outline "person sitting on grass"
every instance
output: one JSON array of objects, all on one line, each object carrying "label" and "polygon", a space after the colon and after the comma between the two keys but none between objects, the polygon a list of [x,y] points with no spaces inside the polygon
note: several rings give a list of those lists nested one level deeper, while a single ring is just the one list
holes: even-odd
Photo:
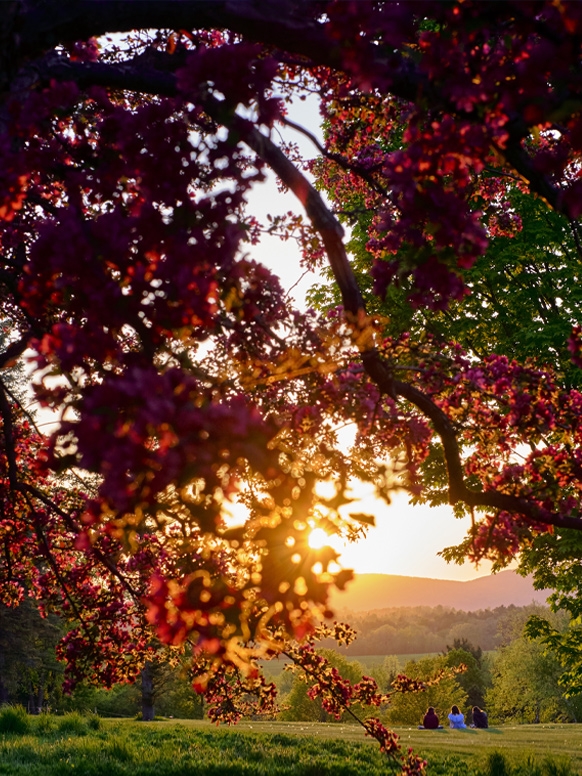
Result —
[{"label": "person sitting on grass", "polygon": [[457,729],[463,729],[467,727],[464,721],[464,715],[460,711],[457,705],[452,705],[451,712],[447,715],[450,723],[450,728]]},{"label": "person sitting on grass", "polygon": [[488,728],[488,717],[486,712],[482,710],[477,706],[472,707],[472,716],[473,722],[471,727],[484,729]]},{"label": "person sitting on grass", "polygon": [[428,709],[423,719],[423,724],[418,726],[418,729],[442,729],[442,727],[439,723],[439,719],[435,711],[434,707],[430,706]]}]

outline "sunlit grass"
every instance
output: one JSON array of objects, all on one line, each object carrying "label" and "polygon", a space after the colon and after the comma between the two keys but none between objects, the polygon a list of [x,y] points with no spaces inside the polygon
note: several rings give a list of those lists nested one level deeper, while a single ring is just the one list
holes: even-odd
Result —
[{"label": "sunlit grass", "polygon": [[[166,721],[143,723],[130,720],[103,720],[98,723],[72,714],[69,718],[56,716],[50,724],[44,717],[30,718],[29,732],[0,734],[0,773],[21,776],[58,776],[62,774],[82,774],[88,776],[263,776],[377,776],[389,773],[385,755],[353,725],[264,722],[247,722],[234,729],[217,728],[204,721]],[[484,731],[421,731],[405,728],[398,730],[405,748],[411,747],[429,758],[428,776],[498,776],[504,772],[513,776],[570,776],[582,772],[582,725],[542,725],[498,728]]]}]

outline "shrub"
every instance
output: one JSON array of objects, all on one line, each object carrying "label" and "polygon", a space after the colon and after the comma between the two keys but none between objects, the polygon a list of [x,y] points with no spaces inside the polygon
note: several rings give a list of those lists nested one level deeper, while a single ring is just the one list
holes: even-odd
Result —
[{"label": "shrub", "polygon": [[42,713],[34,718],[34,726],[37,733],[42,735],[50,733],[54,731],[56,727],[56,721],[55,717],[48,713]]},{"label": "shrub", "polygon": [[101,720],[98,715],[93,713],[89,713],[86,717],[86,723],[89,730],[94,731],[101,729]]},{"label": "shrub", "polygon": [[487,776],[508,776],[511,772],[505,756],[501,753],[496,751],[489,754],[487,760],[487,768],[486,772]]},{"label": "shrub", "polygon": [[89,727],[87,719],[78,712],[71,712],[58,719],[58,728],[59,732],[71,734],[82,735],[87,734]]},{"label": "shrub", "polygon": [[21,706],[11,706],[7,705],[0,708],[0,733],[11,733],[23,735],[29,731],[30,727],[30,719],[25,709]]}]

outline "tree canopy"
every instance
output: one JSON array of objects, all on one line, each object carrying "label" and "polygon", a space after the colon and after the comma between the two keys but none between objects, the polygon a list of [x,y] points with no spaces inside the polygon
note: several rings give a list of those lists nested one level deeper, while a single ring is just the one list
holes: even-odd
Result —
[{"label": "tree canopy", "polygon": [[[62,645],[70,683],[89,673],[107,684],[137,673],[153,634],[166,645],[191,644],[213,664],[244,669],[251,657],[279,651],[289,636],[304,637],[326,609],[328,590],[350,580],[331,547],[309,548],[311,528],[357,533],[372,517],[349,512],[351,479],[370,481],[385,499],[395,487],[472,513],[474,527],[458,554],[505,563],[544,531],[579,528],[582,462],[579,379],[582,337],[577,307],[582,189],[579,158],[582,144],[581,4],[571,2],[411,3],[292,0],[175,0],[171,3],[68,0],[4,2],[0,10],[0,226],[3,347],[0,359],[1,596],[7,604],[29,595],[67,614],[76,623]],[[274,276],[251,255],[264,227],[248,206],[248,194],[269,168],[295,197],[303,215],[280,225],[299,240],[306,268],[328,266],[339,305],[325,312],[295,310]],[[326,133],[319,160],[308,166],[278,139],[277,124],[293,122],[293,99],[317,94]],[[11,369],[27,358],[35,398],[59,416],[53,433],[44,435],[11,385]],[[352,266],[341,218],[360,230],[360,245]],[[338,425],[354,425],[356,439],[347,452],[338,442]],[[533,325],[512,331],[521,306]],[[540,337],[544,359],[514,360],[534,355]],[[445,326],[447,311],[465,325]],[[553,233],[547,243],[540,222]]]}]

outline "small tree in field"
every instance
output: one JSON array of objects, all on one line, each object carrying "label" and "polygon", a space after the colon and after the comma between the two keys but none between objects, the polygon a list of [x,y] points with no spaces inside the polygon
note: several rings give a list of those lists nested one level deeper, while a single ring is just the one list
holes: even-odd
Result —
[{"label": "small tree in field", "polygon": [[[7,373],[19,358],[27,358],[36,399],[59,416],[51,435],[41,434],[6,378],[0,383],[0,591],[5,604],[27,595],[68,617],[73,625],[60,646],[70,687],[87,675],[104,684],[135,678],[151,654],[152,636],[169,645],[192,644],[199,686],[217,697],[241,676],[268,706],[272,689],[257,676],[253,659],[287,650],[289,638],[306,638],[327,609],[328,592],[350,581],[331,547],[309,548],[312,527],[354,535],[373,519],[350,509],[350,482],[365,479],[387,500],[393,489],[473,515],[470,536],[450,557],[491,558],[501,567],[549,530],[579,530],[582,486],[579,374],[582,341],[578,307],[581,195],[581,4],[565,2],[405,3],[294,0],[134,2],[32,0],[3,3],[0,12],[0,286],[4,325],[0,369]],[[339,305],[324,313],[296,310],[274,277],[252,258],[253,248],[265,227],[248,207],[248,194],[269,168],[297,199],[298,212],[276,222],[284,238],[297,237],[306,269],[327,265]],[[326,136],[315,163],[316,189],[293,148],[278,143],[277,124],[293,122],[291,98],[317,94]],[[532,323],[513,335],[516,314],[500,295],[522,300]],[[394,755],[398,742],[373,717],[366,728]],[[362,237],[351,261],[339,219],[346,219]],[[348,423],[357,430],[348,452],[338,443],[337,428]],[[531,339],[543,335],[544,359],[519,362],[513,357],[532,356]],[[524,223],[534,218],[536,244],[521,240]],[[421,772],[423,762],[404,755],[404,772]],[[517,243],[523,255],[505,273],[506,260]],[[539,223],[549,223],[552,240],[545,244]],[[229,521],[233,503],[242,517],[236,526]],[[334,192],[327,205],[316,188]],[[236,718],[235,702],[221,706]]]},{"label": "small tree in field", "polygon": [[484,706],[485,691],[491,684],[490,670],[484,662],[481,647],[474,648],[472,644],[465,639],[455,639],[453,647],[447,646],[446,661],[449,666],[453,667],[463,664],[467,669],[456,679],[459,685],[467,695],[467,703],[468,707],[476,706],[480,707]]},{"label": "small tree in field", "polygon": [[404,673],[409,677],[425,684],[424,691],[416,693],[392,694],[388,713],[388,718],[391,724],[416,726],[422,723],[423,718],[429,706],[433,706],[439,718],[439,722],[444,728],[448,726],[447,716],[451,708],[455,704],[465,713],[468,695],[458,681],[459,677],[450,675],[439,681],[432,681],[439,676],[439,672],[446,671],[450,664],[446,656],[440,656],[422,658],[416,661],[409,661],[404,668]]},{"label": "small tree in field", "polygon": [[582,711],[582,696],[574,694],[570,697],[565,697],[563,688],[559,685],[561,666],[555,655],[544,651],[544,647],[540,642],[519,637],[502,648],[493,666],[493,686],[486,692],[486,703],[490,718],[497,724],[506,722],[531,723],[579,721]]}]

